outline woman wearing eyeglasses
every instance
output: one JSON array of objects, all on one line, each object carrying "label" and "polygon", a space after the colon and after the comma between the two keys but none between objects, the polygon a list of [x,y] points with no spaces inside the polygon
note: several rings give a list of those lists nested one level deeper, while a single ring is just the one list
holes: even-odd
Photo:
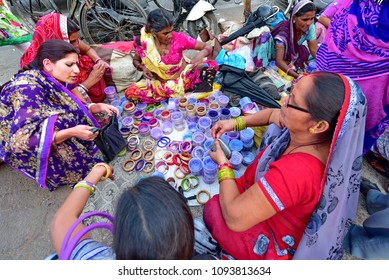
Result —
[{"label": "woman wearing eyeglasses", "polygon": [[319,72],[301,78],[296,84],[289,95],[282,100],[283,106],[279,109],[265,109],[253,115],[217,122],[212,130],[213,137],[217,139],[225,132],[233,130],[238,131],[247,127],[267,125],[273,123],[282,128],[281,133],[270,145],[260,152],[254,161],[240,178],[235,179],[232,167],[220,147],[219,142],[215,139],[217,150],[209,155],[218,165],[219,195],[214,196],[204,207],[203,218],[207,228],[223,251],[209,252],[221,257],[240,259],[290,259],[294,258],[313,259],[338,259],[342,257],[342,239],[356,213],[358,197],[358,188],[362,166],[361,161],[365,115],[365,98],[358,85],[348,78],[333,73]]}]

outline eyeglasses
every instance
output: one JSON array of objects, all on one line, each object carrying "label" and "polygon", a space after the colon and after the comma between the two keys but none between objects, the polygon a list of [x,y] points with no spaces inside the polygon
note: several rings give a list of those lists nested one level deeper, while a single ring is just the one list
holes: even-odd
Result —
[{"label": "eyeglasses", "polygon": [[292,108],[296,110],[298,110],[302,112],[309,113],[310,115],[310,113],[307,109],[299,107],[300,106],[293,105],[289,103],[290,101],[290,93],[287,98],[287,100],[286,107],[288,108]]}]

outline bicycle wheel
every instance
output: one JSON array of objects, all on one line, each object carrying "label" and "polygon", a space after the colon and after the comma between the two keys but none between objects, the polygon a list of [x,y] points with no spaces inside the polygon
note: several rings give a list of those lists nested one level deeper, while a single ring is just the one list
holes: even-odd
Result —
[{"label": "bicycle wheel", "polygon": [[89,5],[84,3],[80,9],[80,15],[79,17],[82,35],[87,42],[91,44],[97,44],[115,41],[126,41],[133,40],[134,35],[140,35],[140,30],[146,22],[147,15],[144,9],[134,0],[97,0],[95,1],[89,1]]},{"label": "bicycle wheel", "polygon": [[19,18],[30,32],[33,32],[37,21],[39,20],[39,18],[51,12],[59,12],[58,8],[54,2],[50,0],[17,0],[12,2]]},{"label": "bicycle wheel", "polygon": [[279,7],[280,9],[284,14],[286,16],[288,15],[294,5],[295,0],[274,0],[274,5]]},{"label": "bicycle wheel", "polygon": [[[160,8],[170,12],[172,12],[174,11],[174,7],[173,0],[153,0],[156,5]],[[218,0],[203,0],[207,2],[208,2],[213,5],[215,5],[217,1]]]}]

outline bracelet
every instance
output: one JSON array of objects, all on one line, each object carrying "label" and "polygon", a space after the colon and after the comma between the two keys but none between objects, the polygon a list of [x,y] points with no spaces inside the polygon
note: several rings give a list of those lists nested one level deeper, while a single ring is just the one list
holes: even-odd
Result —
[{"label": "bracelet", "polygon": [[165,151],[162,149],[157,149],[155,152],[154,156],[156,160],[161,160],[163,157],[163,155]]},{"label": "bracelet", "polygon": [[191,180],[187,177],[185,177],[181,182],[181,187],[184,192],[185,190],[185,192],[190,190],[191,188]]},{"label": "bracelet", "polygon": [[153,169],[154,171],[154,162],[148,161],[146,161],[144,165],[143,171],[147,173],[150,173]]},{"label": "bracelet", "polygon": [[[183,179],[186,175],[187,174],[184,174],[181,170],[179,166],[177,166],[174,172],[175,177],[179,179]],[[179,170],[181,174],[179,176],[178,172]]]},{"label": "bracelet", "polygon": [[[157,171],[162,173],[165,174],[168,172],[169,168],[170,167],[166,164],[167,163],[163,161],[159,161],[155,166],[156,170]],[[162,166],[165,169],[161,171],[160,169],[161,169]]]},{"label": "bracelet", "polygon": [[219,170],[217,173],[218,178],[218,182],[220,183],[224,180],[229,179],[235,179],[235,175],[233,169],[227,168],[226,168]]},{"label": "bracelet", "polygon": [[101,162],[100,162],[96,164],[95,165],[94,167],[98,166],[102,166],[106,168],[106,175],[101,178],[100,181],[104,181],[105,180],[111,176],[111,168],[108,164]]},{"label": "bracelet", "polygon": [[131,134],[138,134],[139,132],[139,131],[138,127],[134,126],[132,126],[131,129]]},{"label": "bracelet", "polygon": [[163,148],[167,146],[171,141],[170,138],[169,138],[165,136],[162,137],[158,140],[157,145],[158,147]]},{"label": "bracelet", "polygon": [[190,170],[187,164],[181,164],[179,167],[181,172],[186,175],[190,174]]},{"label": "bracelet", "polygon": [[89,103],[87,107],[88,109],[90,112],[90,108],[91,106],[97,104],[95,103],[90,103],[90,105]]},{"label": "bracelet", "polygon": [[153,150],[155,146],[155,141],[151,139],[146,139],[143,143],[143,148],[146,150]]},{"label": "bracelet", "polygon": [[92,195],[96,189],[96,187],[92,182],[86,181],[81,181],[77,183],[73,188],[73,189],[82,188],[88,189],[90,191],[90,195]]},{"label": "bracelet", "polygon": [[177,187],[177,182],[175,178],[174,177],[170,177],[166,179],[166,180],[172,187],[176,189]]},{"label": "bracelet", "polygon": [[96,64],[97,63],[101,60],[103,59],[101,58],[97,58],[99,59],[96,59],[94,63]]},{"label": "bracelet", "polygon": [[88,89],[82,84],[81,83],[77,85],[82,88],[86,93],[89,93]]},{"label": "bracelet", "polygon": [[133,150],[130,154],[130,158],[135,161],[139,160],[142,156],[142,153],[140,149],[137,149]]},{"label": "bracelet", "polygon": [[144,168],[145,165],[145,161],[142,159],[141,159],[137,161],[135,165],[135,171],[139,172],[140,171]]},{"label": "bracelet", "polygon": [[170,151],[166,151],[163,156],[163,158],[162,158],[164,162],[169,163],[173,161],[174,154]]},{"label": "bracelet", "polygon": [[292,70],[296,72],[296,70],[292,67],[291,67],[287,69],[286,74],[287,75],[289,75],[289,71]]},{"label": "bracelet", "polygon": [[246,122],[244,117],[243,116],[239,116],[239,117],[232,119],[233,124],[234,128],[234,131],[240,131],[246,129]]},{"label": "bracelet", "polygon": [[[200,181],[198,177],[193,175],[191,176],[189,176],[189,177],[191,184],[191,188],[193,189],[198,187],[200,183]],[[193,183],[193,180],[195,180],[195,183]]]},{"label": "bracelet", "polygon": [[154,159],[154,152],[151,150],[146,150],[145,152],[144,150],[143,159],[146,161],[150,161]]},{"label": "bracelet", "polygon": [[[130,159],[126,160],[122,165],[122,167],[125,172],[129,172],[133,170],[135,168],[135,164],[134,160]],[[128,167],[126,167],[128,163],[131,163],[130,167],[126,168]]]},{"label": "bracelet", "polygon": [[189,153],[192,149],[192,143],[188,141],[185,141],[181,143],[180,146],[180,151],[183,153]]},{"label": "bracelet", "polygon": [[[206,203],[211,197],[210,193],[206,190],[200,190],[196,195],[196,201],[200,204],[202,205]],[[200,195],[202,194],[206,194],[207,196],[207,200],[204,201],[200,200]]]},{"label": "bracelet", "polygon": [[233,169],[233,166],[229,163],[223,163],[219,165],[218,166],[218,170],[225,169],[223,168],[228,168]]}]

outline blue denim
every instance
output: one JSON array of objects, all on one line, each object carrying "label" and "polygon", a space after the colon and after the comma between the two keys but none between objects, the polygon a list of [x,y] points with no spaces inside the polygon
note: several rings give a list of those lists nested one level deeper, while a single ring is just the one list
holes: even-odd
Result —
[{"label": "blue denim", "polygon": [[370,216],[363,222],[363,226],[353,225],[346,236],[343,243],[344,249],[352,255],[364,259],[389,259],[389,194],[384,194],[379,191],[373,189],[368,192],[366,199],[367,209],[369,209]]}]

